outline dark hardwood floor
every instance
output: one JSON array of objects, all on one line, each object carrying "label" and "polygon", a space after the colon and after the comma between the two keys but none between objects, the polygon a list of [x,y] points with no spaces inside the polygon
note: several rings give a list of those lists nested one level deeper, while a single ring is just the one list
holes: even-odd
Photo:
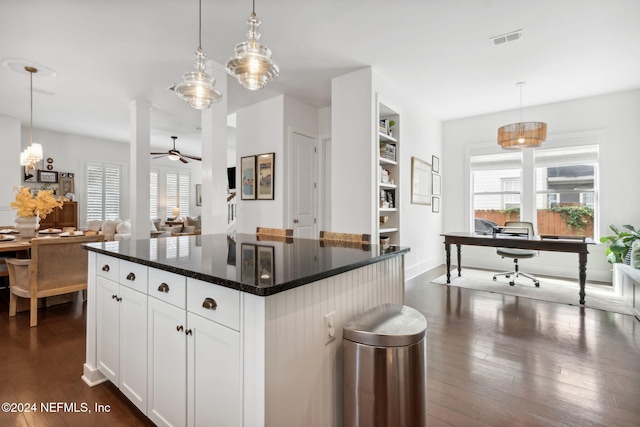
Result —
[{"label": "dark hardwood floor", "polygon": [[[441,267],[407,282],[405,303],[421,311],[427,319],[429,426],[640,426],[640,321],[630,316],[433,284],[429,281],[443,273]],[[38,327],[29,328],[28,313],[20,313],[16,318],[8,318],[8,292],[4,288],[0,293],[0,402],[36,403],[39,412],[23,413],[0,412],[0,426],[143,426],[152,424],[109,383],[90,388],[80,378],[85,355],[85,324],[84,305],[78,297],[74,303],[40,309]],[[93,413],[76,413],[62,410],[56,413],[40,413],[40,404],[48,402],[86,403]],[[94,413],[94,404],[109,405],[109,413]]]}]

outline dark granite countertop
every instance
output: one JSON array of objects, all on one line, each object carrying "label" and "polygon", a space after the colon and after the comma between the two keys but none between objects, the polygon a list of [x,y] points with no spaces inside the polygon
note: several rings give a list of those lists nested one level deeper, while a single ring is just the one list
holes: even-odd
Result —
[{"label": "dark granite countertop", "polygon": [[271,295],[390,258],[406,254],[411,249],[392,246],[385,248],[375,245],[367,245],[356,248],[326,246],[318,240],[297,238],[281,241],[258,240],[254,234],[237,234],[234,241],[224,233],[213,235],[183,236],[142,240],[115,241],[85,244],[88,250],[141,264],[261,296]]}]

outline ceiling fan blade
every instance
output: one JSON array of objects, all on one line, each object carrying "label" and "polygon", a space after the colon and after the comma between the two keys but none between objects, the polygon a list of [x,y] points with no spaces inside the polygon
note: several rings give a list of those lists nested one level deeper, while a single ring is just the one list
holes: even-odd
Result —
[{"label": "ceiling fan blade", "polygon": [[165,154],[158,156],[152,158],[154,159],[158,159],[166,156],[166,154]]},{"label": "ceiling fan blade", "polygon": [[152,152],[149,154],[154,155],[166,155],[169,153],[165,152]]},{"label": "ceiling fan blade", "polygon": [[187,161],[183,156],[180,156],[180,161],[184,163],[189,163],[188,159]]},{"label": "ceiling fan blade", "polygon": [[202,160],[201,157],[194,156],[183,154],[182,153],[182,157],[184,157],[195,160],[200,161]]}]

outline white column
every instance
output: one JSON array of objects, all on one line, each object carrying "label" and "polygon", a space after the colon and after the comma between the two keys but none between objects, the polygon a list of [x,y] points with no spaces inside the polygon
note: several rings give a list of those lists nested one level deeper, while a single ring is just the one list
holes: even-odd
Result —
[{"label": "white column", "polygon": [[202,110],[202,131],[201,135],[202,151],[202,234],[226,233],[227,227],[227,205],[226,201],[227,191],[227,101],[227,74],[223,66],[212,61],[207,61],[207,70],[216,80],[216,87],[223,95],[223,99],[206,110]]},{"label": "white column", "polygon": [[124,190],[129,194],[129,216],[131,220],[132,234],[131,239],[150,239],[150,233],[149,205],[150,195],[150,116],[151,104],[145,100],[135,100],[130,103],[131,138],[130,145],[130,167],[129,188]]},{"label": "white column", "polygon": [[10,208],[10,203],[14,201],[15,195],[14,187],[20,186],[22,182],[22,175],[24,168],[20,167],[21,137],[21,124],[19,119],[5,116],[0,116],[0,141],[2,141],[2,146],[3,154],[0,158],[0,167],[3,171],[2,187],[0,185],[0,226],[5,225],[12,225],[13,221],[16,216],[14,211]]}]

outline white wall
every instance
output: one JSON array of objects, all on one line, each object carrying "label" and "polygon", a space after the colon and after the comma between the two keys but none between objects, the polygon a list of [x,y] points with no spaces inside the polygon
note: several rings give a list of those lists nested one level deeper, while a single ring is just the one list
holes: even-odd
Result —
[{"label": "white wall", "polygon": [[0,226],[8,226],[13,225],[15,216],[15,211],[10,208],[10,203],[14,201],[16,192],[14,188],[21,185],[23,168],[19,166],[21,147],[21,132],[20,121],[17,119],[0,115],[0,139],[2,142],[2,156],[0,156],[0,168],[3,172],[0,188]]},{"label": "white wall", "polygon": [[[640,198],[632,177],[640,157],[640,90],[635,90],[527,108],[523,109],[523,121],[545,121],[548,125],[548,140],[545,146],[557,135],[590,131],[602,133],[600,160],[600,234],[609,234],[609,224],[640,226]],[[515,110],[445,122],[443,126],[443,175],[443,210],[446,214],[443,225],[445,231],[471,230],[465,203],[469,196],[464,151],[469,144],[495,142],[498,127],[519,120],[519,112]],[[524,269],[539,274],[550,274],[573,278],[578,276],[577,255],[542,253],[537,259],[528,260]],[[511,268],[510,260],[500,260],[492,249],[464,247],[463,252],[463,265],[504,269]],[[611,265],[604,260],[604,245],[598,244],[591,247],[587,267],[587,280],[611,281]]]}]

